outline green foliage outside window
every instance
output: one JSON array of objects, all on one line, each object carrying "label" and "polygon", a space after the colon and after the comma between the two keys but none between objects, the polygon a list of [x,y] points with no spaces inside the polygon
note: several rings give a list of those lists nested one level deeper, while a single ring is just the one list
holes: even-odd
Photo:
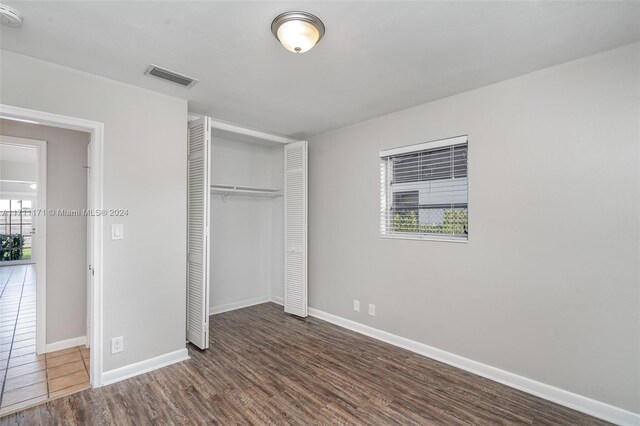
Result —
[{"label": "green foliage outside window", "polygon": [[418,220],[418,216],[416,211],[410,211],[394,214],[393,227],[394,232],[422,233],[433,234],[444,234],[463,235],[467,234],[468,224],[468,214],[467,210],[448,209],[444,211],[444,221],[440,224],[420,224]]},{"label": "green foliage outside window", "polygon": [[0,261],[21,260],[23,255],[24,236],[19,234],[0,234]]}]

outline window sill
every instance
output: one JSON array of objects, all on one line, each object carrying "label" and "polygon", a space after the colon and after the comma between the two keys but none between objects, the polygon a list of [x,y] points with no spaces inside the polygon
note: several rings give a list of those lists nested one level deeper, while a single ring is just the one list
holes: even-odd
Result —
[{"label": "window sill", "polygon": [[391,235],[380,235],[380,237],[384,239],[401,240],[431,241],[445,242],[452,243],[468,243],[468,239],[457,238],[453,238],[430,236],[413,236]]}]

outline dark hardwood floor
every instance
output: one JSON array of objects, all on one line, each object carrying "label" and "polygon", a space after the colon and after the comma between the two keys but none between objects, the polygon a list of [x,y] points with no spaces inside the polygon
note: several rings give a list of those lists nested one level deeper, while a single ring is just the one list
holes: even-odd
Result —
[{"label": "dark hardwood floor", "polygon": [[213,316],[211,320],[211,350],[201,352],[190,346],[189,351],[192,359],[102,388],[83,391],[1,419],[0,424],[90,424],[144,425],[149,424],[318,424],[389,425],[393,424],[440,425],[474,424],[599,425],[607,423],[455,368],[312,318],[301,320],[284,314],[280,306],[269,303]]}]

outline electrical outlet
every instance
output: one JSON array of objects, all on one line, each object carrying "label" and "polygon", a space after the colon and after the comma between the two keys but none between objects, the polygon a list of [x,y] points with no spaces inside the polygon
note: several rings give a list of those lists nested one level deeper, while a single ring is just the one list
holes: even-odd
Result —
[{"label": "electrical outlet", "polygon": [[375,305],[371,304],[369,304],[368,314],[371,316],[375,316],[376,314],[375,309]]},{"label": "electrical outlet", "polygon": [[358,300],[354,300],[353,303],[353,310],[359,312],[360,310],[360,301]]},{"label": "electrical outlet", "polygon": [[116,337],[111,339],[111,353],[114,354],[122,352],[124,349],[123,335],[119,337]]}]

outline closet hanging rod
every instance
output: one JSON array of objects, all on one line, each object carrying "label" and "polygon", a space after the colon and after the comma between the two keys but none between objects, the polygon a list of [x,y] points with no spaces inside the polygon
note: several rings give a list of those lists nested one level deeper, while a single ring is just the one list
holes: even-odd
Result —
[{"label": "closet hanging rod", "polygon": [[277,189],[261,188],[239,186],[229,185],[211,185],[210,190],[213,193],[217,193],[225,195],[237,194],[240,195],[249,195],[269,197],[275,197],[282,196],[282,191]]}]

